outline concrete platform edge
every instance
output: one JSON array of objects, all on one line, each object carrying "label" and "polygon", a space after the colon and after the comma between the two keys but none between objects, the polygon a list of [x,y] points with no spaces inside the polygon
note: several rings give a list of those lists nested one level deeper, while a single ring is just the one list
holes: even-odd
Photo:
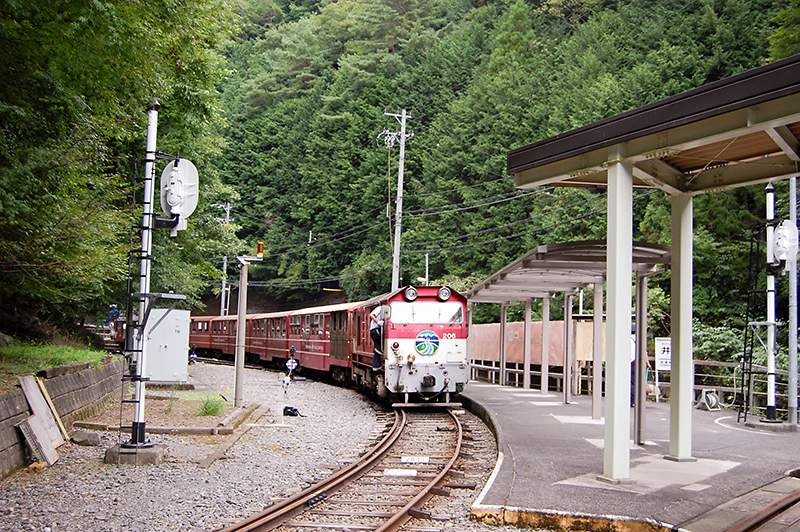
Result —
[{"label": "concrete platform edge", "polygon": [[507,447],[502,433],[489,412],[482,405],[462,394],[459,399],[464,407],[482,420],[496,437],[498,451],[498,458],[491,476],[471,508],[471,514],[476,519],[490,525],[511,525],[558,531],[582,530],[587,531],[622,532],[652,532],[681,531],[682,529],[669,524],[650,519],[638,520],[622,516],[597,515],[574,513],[545,509],[536,509],[482,504],[483,499],[502,466],[505,456],[501,449]]},{"label": "concrete platform edge", "polygon": [[477,519],[485,523],[493,525],[513,525],[519,527],[557,531],[569,531],[580,530],[584,531],[623,532],[654,532],[681,531],[682,529],[653,520],[638,520],[622,516],[582,514],[540,509],[536,510],[526,508],[473,505],[471,513]]}]

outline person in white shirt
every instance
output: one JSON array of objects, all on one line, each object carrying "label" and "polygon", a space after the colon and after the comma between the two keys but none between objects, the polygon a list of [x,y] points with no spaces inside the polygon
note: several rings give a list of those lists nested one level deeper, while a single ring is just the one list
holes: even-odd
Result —
[{"label": "person in white shirt", "polygon": [[370,336],[373,341],[374,346],[373,357],[373,369],[380,369],[383,352],[381,349],[382,345],[382,329],[384,322],[382,315],[381,307],[379,304],[370,314]]}]

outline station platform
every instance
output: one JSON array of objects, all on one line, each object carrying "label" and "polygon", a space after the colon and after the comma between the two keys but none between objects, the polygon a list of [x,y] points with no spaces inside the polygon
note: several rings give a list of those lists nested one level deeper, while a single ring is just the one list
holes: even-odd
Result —
[{"label": "station platform", "polygon": [[[663,458],[669,454],[670,404],[646,402],[644,429],[645,445],[630,447],[630,483],[613,484],[596,478],[603,473],[604,420],[591,419],[591,396],[579,396],[567,405],[559,394],[471,381],[460,396],[466,408],[483,418],[496,434],[499,458],[491,477],[471,508],[474,516],[485,522],[554,530],[654,531],[663,530],[687,530],[693,532],[720,532],[800,488],[800,480],[790,473],[800,466],[800,435],[795,425],[764,423],[751,414],[745,423],[737,422],[737,411],[692,409],[692,457],[695,461],[674,461]],[[797,522],[786,524],[784,530],[800,530],[800,514]]]}]

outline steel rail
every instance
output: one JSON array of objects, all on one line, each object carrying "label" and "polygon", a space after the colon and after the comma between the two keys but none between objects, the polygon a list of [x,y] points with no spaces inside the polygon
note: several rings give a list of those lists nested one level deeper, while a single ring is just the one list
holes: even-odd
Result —
[{"label": "steel rail", "polygon": [[221,532],[240,532],[267,531],[276,528],[293,517],[300,514],[318,501],[324,500],[328,493],[333,493],[352,480],[361,476],[386,454],[400,437],[408,422],[407,413],[403,410],[395,409],[395,420],[392,427],[382,440],[355,462],[316,484],[252,517],[225,529]]},{"label": "steel rail", "polygon": [[408,503],[392,517],[382,525],[374,530],[377,532],[387,532],[394,531],[405,524],[412,517],[410,513],[413,509],[417,509],[433,495],[432,490],[439,486],[443,480],[449,473],[458,458],[460,454],[463,438],[463,429],[459,420],[452,410],[448,409],[448,413],[456,425],[457,431],[456,447],[452,457],[435,478],[433,479]]},{"label": "steel rail", "polygon": [[797,490],[765,506],[762,510],[743,519],[722,530],[721,532],[747,532],[756,529],[774,517],[800,501],[800,490]]}]

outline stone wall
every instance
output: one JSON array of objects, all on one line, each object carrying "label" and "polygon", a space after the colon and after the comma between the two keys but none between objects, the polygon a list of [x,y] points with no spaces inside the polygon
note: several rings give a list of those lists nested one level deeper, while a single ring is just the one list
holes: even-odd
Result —
[{"label": "stone wall", "polygon": [[[120,393],[125,360],[119,356],[108,356],[97,361],[78,363],[40,372],[38,376],[43,382],[64,426],[69,432],[74,422],[90,417],[100,410],[108,401]],[[27,443],[20,429],[15,426],[32,414],[22,389],[18,388],[0,395],[0,478],[3,478],[20,467],[27,465],[28,461]]]}]

